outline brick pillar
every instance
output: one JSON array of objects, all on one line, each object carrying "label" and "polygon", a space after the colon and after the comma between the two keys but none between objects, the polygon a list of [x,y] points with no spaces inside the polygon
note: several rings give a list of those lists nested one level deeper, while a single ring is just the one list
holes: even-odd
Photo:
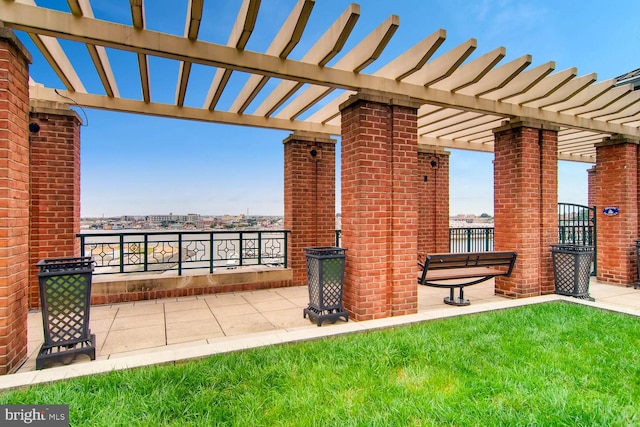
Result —
[{"label": "brick pillar", "polygon": [[0,161],[2,165],[0,169],[0,374],[6,374],[16,370],[27,357],[27,317],[28,309],[29,241],[29,107],[28,68],[32,58],[26,49],[10,30],[0,27]]},{"label": "brick pillar", "polygon": [[[635,282],[637,277],[635,240],[638,239],[638,142],[617,136],[613,138],[607,138],[602,142],[596,145],[596,191],[597,221],[596,234],[598,247],[597,252],[597,278],[602,281],[617,284],[629,284]],[[605,216],[602,210],[607,207],[615,207],[619,209],[619,213],[614,216]]]},{"label": "brick pillar", "polygon": [[514,121],[494,130],[495,143],[494,180],[495,250],[516,251],[518,256],[512,276],[496,278],[496,294],[517,298],[552,293],[554,289],[553,268],[550,245],[556,243],[558,238],[557,199],[557,127],[542,122],[524,121]]},{"label": "brick pillar", "polygon": [[39,307],[39,293],[36,263],[42,259],[47,258],[79,256],[79,246],[76,235],[80,230],[80,126],[81,122],[76,112],[65,105],[41,101],[31,101],[30,121],[39,126],[39,131],[31,133],[31,178],[30,187],[31,197],[30,276],[30,286],[29,299],[30,307]]},{"label": "brick pillar", "polygon": [[284,139],[284,197],[285,211],[284,224],[286,229],[291,231],[288,241],[288,265],[293,271],[293,284],[302,285],[307,283],[304,248],[316,246],[335,246],[335,196],[336,141],[323,134],[318,134],[297,132]]},{"label": "brick pillar", "polygon": [[342,121],[342,162],[341,166],[342,200],[342,245],[347,248],[344,303],[346,308],[355,320],[365,320],[412,313],[417,312],[417,294],[416,275],[418,190],[417,151],[417,109],[419,105],[407,99],[393,99],[360,92],[341,105]]},{"label": "brick pillar", "polygon": [[587,170],[588,176],[588,206],[592,207],[592,206],[596,205],[596,189],[597,185],[596,178],[596,167],[594,166]]},{"label": "brick pillar", "polygon": [[419,259],[423,261],[427,253],[436,253],[449,252],[449,159],[450,153],[435,147],[418,146],[418,249]]}]

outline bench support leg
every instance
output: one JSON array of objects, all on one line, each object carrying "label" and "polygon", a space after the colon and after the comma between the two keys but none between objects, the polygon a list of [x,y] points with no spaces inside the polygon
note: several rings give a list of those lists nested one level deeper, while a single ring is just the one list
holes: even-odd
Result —
[{"label": "bench support leg", "polygon": [[444,303],[450,305],[461,306],[465,306],[470,305],[470,301],[468,299],[464,299],[463,291],[464,287],[462,286],[460,287],[459,288],[459,298],[454,298],[454,289],[452,286],[450,289],[450,296],[444,298]]}]

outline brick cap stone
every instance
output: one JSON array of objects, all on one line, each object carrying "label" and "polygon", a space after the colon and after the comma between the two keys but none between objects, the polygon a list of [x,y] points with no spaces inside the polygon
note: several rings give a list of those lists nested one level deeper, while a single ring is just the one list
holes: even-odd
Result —
[{"label": "brick cap stone", "polygon": [[68,104],[61,103],[50,101],[45,101],[41,100],[31,99],[30,102],[30,114],[45,114],[63,116],[69,116],[75,118],[82,125],[82,121],[77,112],[71,109]]},{"label": "brick cap stone", "polygon": [[373,102],[386,105],[399,106],[417,109],[425,103],[423,102],[407,96],[400,96],[383,92],[367,90],[361,90],[355,94],[350,96],[348,100],[339,105],[339,110],[341,111],[350,106],[360,101],[364,101]]},{"label": "brick cap stone", "polygon": [[631,144],[640,145],[640,140],[630,138],[625,136],[619,135],[614,135],[610,137],[605,137],[602,142],[596,143],[595,146],[596,148],[610,146],[625,144]]},{"label": "brick cap stone", "polygon": [[32,63],[32,57],[30,53],[27,49],[17,37],[14,32],[10,29],[3,26],[2,22],[0,20],[0,39],[5,40],[14,45],[27,61],[28,65]]},{"label": "brick cap stone", "polygon": [[560,127],[556,125],[549,122],[539,120],[524,118],[514,118],[510,120],[503,122],[502,126],[499,127],[492,130],[494,134],[505,131],[525,127],[529,128],[538,129],[549,130],[557,132],[560,130]]},{"label": "brick cap stone", "polygon": [[428,145],[418,144],[418,153],[429,154],[450,156],[451,152],[444,150],[444,148],[436,146],[432,146]]},{"label": "brick cap stone", "polygon": [[283,140],[283,144],[294,141],[318,142],[323,143],[331,143],[336,144],[338,140],[331,138],[331,135],[322,133],[302,131],[296,131]]}]

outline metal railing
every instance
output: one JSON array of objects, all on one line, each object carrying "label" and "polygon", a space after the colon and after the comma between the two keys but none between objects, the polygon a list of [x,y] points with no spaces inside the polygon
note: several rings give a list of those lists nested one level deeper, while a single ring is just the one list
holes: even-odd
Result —
[{"label": "metal railing", "polygon": [[474,252],[480,252],[493,251],[494,247],[494,227],[478,227],[476,228],[449,228],[449,249],[451,253]]},{"label": "metal railing", "polygon": [[[449,242],[450,252],[462,253],[463,252],[481,252],[492,251],[494,248],[494,227],[478,227],[476,228],[449,228]],[[341,230],[335,230],[335,245],[341,247]]]},{"label": "metal railing", "polygon": [[259,265],[287,267],[287,248],[288,230],[234,231],[166,231],[87,233],[79,233],[81,256],[91,256],[95,262],[95,274],[103,274],[175,271],[182,275],[183,270],[196,269],[208,269],[211,274],[215,268],[234,268],[244,266]]}]

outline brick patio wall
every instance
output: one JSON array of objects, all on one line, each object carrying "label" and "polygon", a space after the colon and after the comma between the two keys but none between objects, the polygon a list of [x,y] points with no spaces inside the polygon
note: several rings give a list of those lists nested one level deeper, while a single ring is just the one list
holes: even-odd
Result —
[{"label": "brick patio wall", "polygon": [[494,183],[495,250],[515,251],[519,254],[511,277],[496,277],[496,293],[507,297],[520,298],[552,293],[554,289],[553,268],[550,245],[556,243],[558,238],[557,207],[557,128],[542,122],[514,121],[506,125],[494,130],[495,144]]},{"label": "brick patio wall", "polygon": [[244,271],[240,269],[233,269],[221,273],[181,276],[157,277],[132,274],[124,278],[112,278],[107,275],[93,277],[91,304],[111,304],[127,302],[214,294],[279,288],[292,286],[292,271],[288,269],[272,269],[261,271]]},{"label": "brick patio wall", "polygon": [[439,148],[419,146],[418,151],[418,250],[419,258],[422,262],[427,253],[436,253],[449,252],[449,161],[450,153]]},{"label": "brick patio wall", "polygon": [[[638,208],[638,171],[638,142],[620,137],[608,138],[596,145],[596,171],[597,241],[597,278],[602,281],[614,284],[631,284],[637,280],[636,251],[635,242],[639,235]],[[619,208],[619,214],[614,216],[605,216],[602,210],[606,207],[615,207]]]},{"label": "brick patio wall", "polygon": [[0,374],[7,374],[18,368],[27,356],[27,315],[28,311],[29,239],[29,113],[28,68],[31,58],[28,52],[11,31],[5,28],[0,28],[0,161],[2,165],[0,169]]},{"label": "brick patio wall", "polygon": [[302,133],[295,133],[284,140],[284,228],[291,231],[288,241],[288,265],[293,271],[293,284],[302,286],[307,283],[304,247],[335,246],[336,215],[335,200],[336,175],[336,140],[322,134]]},{"label": "brick patio wall", "polygon": [[63,106],[50,103],[32,101],[30,120],[40,126],[40,131],[31,134],[31,212],[30,225],[31,229],[30,244],[30,284],[29,300],[31,309],[40,307],[36,262],[46,258],[68,257],[79,256],[79,247],[76,236],[80,229],[80,128],[81,122],[75,111]]},{"label": "brick patio wall", "polygon": [[596,205],[596,191],[597,185],[596,178],[597,174],[595,165],[593,167],[587,170],[588,178],[588,206],[592,207],[592,206]]},{"label": "brick patio wall", "polygon": [[342,197],[342,245],[348,249],[346,262],[344,292],[345,307],[354,320],[363,320],[415,313],[417,309],[416,263],[418,234],[417,219],[418,212],[417,127],[416,113],[418,105],[407,100],[392,99],[360,92],[341,105],[342,121],[341,181]]}]

